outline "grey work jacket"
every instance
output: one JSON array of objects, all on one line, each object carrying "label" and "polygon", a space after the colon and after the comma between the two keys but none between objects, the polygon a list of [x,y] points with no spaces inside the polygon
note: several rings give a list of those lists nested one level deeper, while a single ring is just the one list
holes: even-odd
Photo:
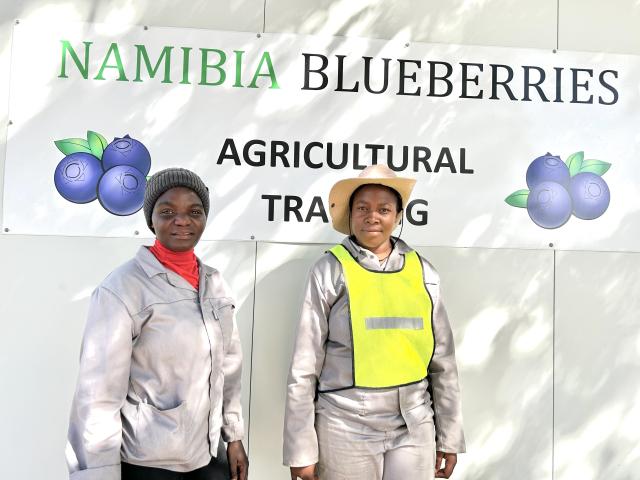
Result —
[{"label": "grey work jacket", "polygon": [[199,291],[176,273],[164,267],[146,247],[141,247],[136,256],[110,274],[93,293],[82,344],[78,382],[71,412],[66,454],[71,480],[120,480],[120,461],[178,471],[190,471],[206,465],[216,454],[221,431],[224,441],[240,440],[244,435],[240,396],[241,380],[241,346],[235,320],[234,302],[223,278],[217,270],[200,263]]},{"label": "grey work jacket", "polygon": [[[284,434],[283,463],[288,466],[307,466],[318,462],[318,445],[314,425],[315,413],[338,416],[365,423],[379,425],[378,419],[395,428],[405,424],[410,432],[416,424],[435,419],[436,450],[452,453],[465,452],[459,387],[453,337],[440,292],[440,279],[433,266],[421,257],[425,285],[433,301],[433,326],[435,348],[427,379],[412,385],[383,389],[343,388],[353,385],[352,349],[348,297],[341,265],[332,254],[327,253],[312,267],[306,286],[296,337],[287,388]],[[373,253],[359,246],[347,238],[342,243],[360,264],[369,270],[392,271],[401,269],[404,264],[404,254],[412,250],[405,242],[398,240],[385,268]]]}]

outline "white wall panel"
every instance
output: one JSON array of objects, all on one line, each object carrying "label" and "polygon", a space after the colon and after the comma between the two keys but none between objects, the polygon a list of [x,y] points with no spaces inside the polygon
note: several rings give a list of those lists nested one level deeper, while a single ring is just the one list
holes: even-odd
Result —
[{"label": "white wall panel", "polygon": [[455,337],[463,400],[463,411],[468,453],[460,456],[455,478],[459,480],[494,479],[551,480],[552,427],[553,252],[532,250],[419,248],[420,253],[434,264],[441,276],[443,296]]},{"label": "white wall panel", "polygon": [[557,284],[555,406],[555,480],[592,480],[604,478],[618,480],[637,479],[640,474],[640,321],[640,254],[572,252],[558,252],[556,280]]},{"label": "white wall panel", "polygon": [[636,0],[610,0],[605,2],[597,0],[560,0],[559,19],[559,49],[564,50],[573,50],[614,53],[640,54],[640,3]]},{"label": "white wall panel", "polygon": [[556,44],[556,0],[544,0],[533,2],[510,0],[431,0],[403,2],[390,2],[386,0],[371,0],[364,2],[356,2],[349,0],[266,0],[266,31],[329,35],[340,35],[387,39],[396,38],[402,41],[409,41],[554,49]]},{"label": "white wall panel", "polygon": [[[6,236],[0,236],[0,377],[2,381],[2,394],[0,398],[0,466],[3,478],[19,480],[47,479],[60,480],[67,478],[64,451],[70,405],[75,387],[80,343],[90,296],[93,289],[110,271],[134,255],[141,241],[129,239],[114,239]],[[238,304],[238,320],[245,355],[250,358],[253,298],[252,293],[255,243],[239,243],[209,242],[199,246],[198,252],[205,261],[220,270],[236,293]],[[245,393],[243,407],[248,415],[249,362],[245,362],[243,385]]]},{"label": "white wall panel", "polygon": [[213,2],[205,0],[191,0],[187,3],[168,0],[96,0],[92,1],[80,0],[3,0],[3,9],[0,13],[2,25],[15,19],[20,19],[32,21],[42,20],[51,22],[55,21],[105,23],[127,25],[140,25],[203,28],[217,30],[247,31],[254,32],[262,31],[264,0],[236,0],[232,2]]},{"label": "white wall panel", "polygon": [[282,466],[282,437],[287,378],[302,294],[308,272],[312,265],[330,246],[314,245],[299,246],[295,245],[259,243],[257,255],[257,273],[255,305],[254,344],[252,364],[252,388],[251,395],[250,466],[253,480],[289,479],[288,469]]}]

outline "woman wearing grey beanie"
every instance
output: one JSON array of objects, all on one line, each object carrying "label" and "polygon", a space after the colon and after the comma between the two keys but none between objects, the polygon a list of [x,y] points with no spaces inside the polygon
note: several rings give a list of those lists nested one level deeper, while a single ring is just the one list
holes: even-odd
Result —
[{"label": "woman wearing grey beanie", "polygon": [[193,251],[204,230],[210,206],[208,189],[196,174],[186,169],[172,168],[157,173],[150,178],[145,191],[144,212],[147,224],[156,237],[154,246],[140,248],[136,256],[110,274],[93,292],[81,350],[79,377],[72,407],[66,454],[71,480],[178,480],[187,479],[210,480],[229,477],[220,475],[220,462],[216,462],[220,437],[227,443],[230,478],[240,480],[248,479],[248,460],[241,441],[244,435],[240,396],[242,354],[235,318],[235,302],[220,273],[198,260]]}]

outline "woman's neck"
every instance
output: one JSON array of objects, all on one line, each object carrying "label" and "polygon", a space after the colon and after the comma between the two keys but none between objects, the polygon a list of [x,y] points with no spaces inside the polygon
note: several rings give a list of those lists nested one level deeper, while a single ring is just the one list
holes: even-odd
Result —
[{"label": "woman's neck", "polygon": [[391,253],[393,249],[393,244],[390,239],[388,239],[379,245],[375,246],[365,245],[360,243],[354,235],[353,239],[355,243],[362,247],[367,249],[377,256],[379,260],[383,260],[387,258]]},{"label": "woman's neck", "polygon": [[164,256],[170,259],[175,260],[182,260],[186,258],[194,258],[194,250],[193,248],[186,251],[175,251],[170,249],[164,246],[157,238],[154,243],[153,248],[160,252]]},{"label": "woman's neck", "polygon": [[149,248],[150,252],[156,257],[161,264],[178,274],[186,280],[198,291],[199,286],[199,265],[193,249],[182,252],[177,252],[169,249],[163,245],[157,238],[154,245]]}]

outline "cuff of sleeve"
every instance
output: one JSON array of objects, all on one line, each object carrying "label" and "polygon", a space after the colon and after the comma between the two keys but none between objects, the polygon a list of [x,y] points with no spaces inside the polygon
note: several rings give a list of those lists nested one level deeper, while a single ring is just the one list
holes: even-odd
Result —
[{"label": "cuff of sleeve", "polygon": [[456,443],[448,443],[444,441],[436,441],[436,451],[447,453],[466,453],[466,446],[464,441]]},{"label": "cuff of sleeve", "polygon": [[85,469],[70,473],[69,480],[121,480],[121,464],[116,465],[112,465],[101,467]]},{"label": "cuff of sleeve", "polygon": [[314,465],[318,463],[318,457],[316,456],[314,457],[290,459],[283,459],[283,465],[287,467],[305,467],[310,465]]},{"label": "cuff of sleeve", "polygon": [[224,441],[228,443],[234,441],[242,440],[244,437],[244,422],[241,420],[235,422],[223,424],[221,428],[221,434]]},{"label": "cuff of sleeve", "polygon": [[436,444],[436,450],[447,453],[465,453],[466,449],[464,432],[461,418],[452,416],[436,415],[435,418]]}]

